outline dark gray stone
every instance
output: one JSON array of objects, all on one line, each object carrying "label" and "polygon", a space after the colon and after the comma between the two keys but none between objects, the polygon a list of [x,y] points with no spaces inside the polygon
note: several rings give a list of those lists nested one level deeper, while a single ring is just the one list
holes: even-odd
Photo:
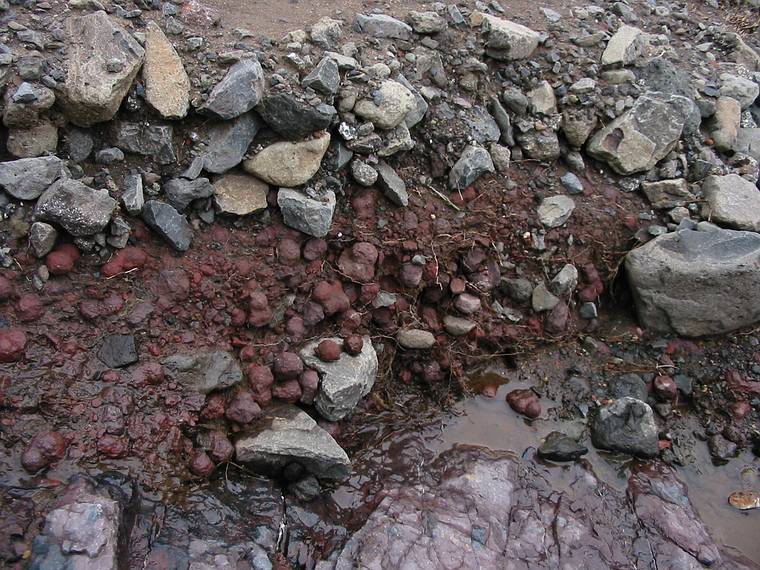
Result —
[{"label": "dark gray stone", "polygon": [[560,432],[555,431],[548,434],[537,450],[540,457],[553,461],[562,462],[575,461],[579,459],[588,452],[588,448],[578,443],[578,441]]},{"label": "dark gray stone", "polygon": [[399,206],[406,207],[408,204],[408,194],[405,183],[398,175],[392,167],[382,161],[375,168],[378,174],[378,183],[383,190],[385,195],[390,201]]},{"label": "dark gray stone", "polygon": [[647,388],[646,384],[641,377],[635,374],[625,374],[611,381],[609,385],[609,396],[614,399],[629,397],[644,401],[647,399]]},{"label": "dark gray stone", "polygon": [[144,203],[143,181],[141,174],[131,174],[124,177],[124,189],[121,198],[126,210],[129,214],[137,216],[141,213]]},{"label": "dark gray stone", "polygon": [[215,390],[223,390],[238,384],[243,378],[243,373],[234,355],[224,351],[210,351],[184,355],[176,355],[165,358],[162,363],[168,377],[186,386],[203,394],[207,394]]},{"label": "dark gray stone", "polygon": [[20,200],[35,200],[57,179],[64,174],[64,162],[54,156],[46,156],[35,158],[27,158],[0,163],[0,187],[11,196]]},{"label": "dark gray stone", "polygon": [[67,147],[70,159],[75,162],[80,162],[86,159],[93,150],[94,142],[92,137],[88,130],[81,129],[74,127],[68,127],[66,133]]},{"label": "dark gray stone", "polygon": [[225,120],[229,120],[249,111],[259,103],[264,95],[265,83],[263,72],[260,63],[254,59],[244,59],[232,66],[222,80],[213,89],[206,102],[199,110],[204,113],[213,115]]},{"label": "dark gray stone", "polygon": [[108,336],[104,339],[98,354],[98,358],[110,368],[120,368],[138,362],[139,358],[136,347],[135,340],[133,335],[123,335],[117,334]]},{"label": "dark gray stone", "polygon": [[338,66],[335,60],[329,57],[324,57],[312,71],[302,81],[302,85],[325,95],[333,95],[337,93],[340,86],[340,76]]},{"label": "dark gray stone", "polygon": [[93,235],[105,229],[116,206],[116,201],[110,197],[106,190],[97,190],[86,186],[79,181],[68,179],[61,179],[56,182],[40,196],[35,209],[35,219],[50,222],[60,226],[72,235],[77,237]]},{"label": "dark gray stone", "polygon": [[264,98],[256,109],[266,123],[278,134],[290,140],[301,139],[317,131],[327,129],[331,124],[337,113],[334,107],[324,104],[314,106],[296,99],[292,94],[275,94]]},{"label": "dark gray stone", "polygon": [[192,242],[193,236],[193,232],[186,218],[170,205],[153,200],[145,202],[142,211],[142,216],[147,225],[169,242],[176,250],[183,252],[188,250]]},{"label": "dark gray stone", "polygon": [[96,153],[95,159],[96,163],[106,165],[112,165],[123,161],[125,157],[121,149],[113,147],[109,148],[103,149]]},{"label": "dark gray stone", "polygon": [[629,397],[623,397],[610,404],[600,407],[593,416],[591,427],[592,442],[598,448],[632,454],[641,457],[656,457],[659,452],[659,445],[657,428],[652,410],[649,405],[637,399]]},{"label": "dark gray stone", "polygon": [[563,186],[569,194],[579,194],[583,193],[584,188],[582,183],[578,176],[571,172],[569,172],[561,177],[561,182]]},{"label": "dark gray stone", "polygon": [[499,125],[492,115],[483,107],[477,106],[466,113],[465,121],[469,129],[469,135],[476,141],[482,144],[489,142],[495,142],[501,139],[502,132]]},{"label": "dark gray stone", "polygon": [[336,203],[335,192],[327,190],[322,198],[312,198],[297,190],[282,188],[278,192],[277,201],[283,216],[283,222],[288,226],[314,237],[323,237],[329,232]]},{"label": "dark gray stone", "polygon": [[175,178],[167,182],[163,187],[169,202],[177,211],[182,212],[189,206],[191,202],[197,199],[207,198],[213,195],[213,188],[208,178],[198,178],[194,180],[190,180],[183,178]]},{"label": "dark gray stone", "polygon": [[171,126],[165,125],[154,125],[142,123],[121,121],[115,123],[113,129],[113,144],[124,151],[141,155],[151,158],[160,164],[170,164],[176,162],[176,156],[173,141],[173,130]]},{"label": "dark gray stone", "polygon": [[491,97],[489,101],[489,109],[491,114],[499,128],[500,132],[500,141],[504,144],[511,147],[515,145],[514,134],[513,128],[511,124],[511,120],[509,115],[496,97]]},{"label": "dark gray stone", "polygon": [[215,124],[209,130],[207,140],[207,151],[203,156],[203,167],[206,171],[216,174],[221,174],[240,164],[249,146],[261,127],[261,123],[253,113],[245,113],[232,121]]},{"label": "dark gray stone", "polygon": [[449,174],[449,186],[451,190],[462,190],[469,186],[482,175],[486,173],[493,173],[495,170],[491,157],[487,150],[481,147],[471,145],[465,149],[459,159],[452,168]]},{"label": "dark gray stone", "polygon": [[52,250],[56,242],[58,234],[57,230],[52,226],[43,222],[34,222],[31,226],[29,236],[29,243],[35,255],[39,258],[43,257]]}]

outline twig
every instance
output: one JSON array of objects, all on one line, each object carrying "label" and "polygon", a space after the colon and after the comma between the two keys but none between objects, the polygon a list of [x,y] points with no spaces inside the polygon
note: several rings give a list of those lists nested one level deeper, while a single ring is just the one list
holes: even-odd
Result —
[{"label": "twig", "polygon": [[439,191],[430,185],[426,185],[426,187],[436,194],[440,198],[450,207],[459,212],[461,209],[456,205],[447,197]]}]

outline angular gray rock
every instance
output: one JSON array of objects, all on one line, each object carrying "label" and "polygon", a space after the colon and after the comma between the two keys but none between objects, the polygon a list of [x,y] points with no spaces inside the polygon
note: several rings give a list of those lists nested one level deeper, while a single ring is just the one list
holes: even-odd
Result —
[{"label": "angular gray rock", "polygon": [[725,333],[760,321],[760,305],[756,302],[760,291],[760,237],[757,233],[712,228],[712,231],[683,230],[663,235],[632,251],[626,257],[625,263],[628,280],[633,294],[640,323],[651,331],[694,337]]},{"label": "angular gray rock", "polygon": [[560,299],[551,293],[544,283],[542,282],[532,290],[531,302],[533,310],[537,312],[543,312],[552,310],[560,301]]},{"label": "angular gray rock", "polygon": [[562,195],[548,197],[543,199],[537,210],[540,222],[545,226],[549,228],[553,228],[561,226],[568,220],[575,208],[575,203],[570,197]]},{"label": "angular gray rock", "polygon": [[742,110],[749,108],[755,101],[760,93],[760,85],[755,81],[739,76],[728,74],[721,74],[720,78],[721,80],[720,95],[733,98],[739,103]]},{"label": "angular gray rock", "polygon": [[210,351],[184,355],[176,355],[165,358],[161,362],[168,377],[189,388],[203,394],[207,394],[215,390],[223,390],[234,386],[243,379],[243,373],[234,355],[224,351]]},{"label": "angular gray rock", "polygon": [[760,192],[755,184],[736,174],[730,174],[723,176],[711,175],[705,178],[702,187],[704,202],[702,206],[702,216],[709,220],[734,229],[760,232]]},{"label": "angular gray rock", "polygon": [[322,197],[312,198],[297,190],[286,188],[280,188],[278,192],[277,201],[281,211],[284,224],[314,237],[324,237],[329,232],[336,203],[335,193],[331,190],[327,190]]},{"label": "angular gray rock", "polygon": [[677,179],[664,180],[653,182],[642,182],[641,187],[654,209],[669,209],[681,206],[685,206],[690,203],[695,201],[696,197],[689,191],[689,186],[685,179],[681,178]]},{"label": "angular gray rock", "polygon": [[143,181],[141,174],[131,174],[124,177],[124,189],[122,193],[121,199],[127,212],[131,215],[137,216],[141,213],[144,203]]},{"label": "angular gray rock", "polygon": [[253,157],[243,162],[243,169],[271,185],[289,188],[306,184],[317,172],[321,165],[321,161],[329,146],[330,140],[330,134],[325,132],[308,140],[295,142],[283,141],[274,143],[266,147]]},{"label": "angular gray rock", "polygon": [[176,157],[173,140],[173,130],[171,126],[165,125],[148,124],[135,122],[116,121],[112,129],[113,144],[124,151],[150,157],[160,164],[170,164],[176,162]]},{"label": "angular gray rock", "polygon": [[646,45],[644,33],[638,28],[627,25],[622,25],[609,41],[602,55],[601,64],[606,67],[617,65],[630,65],[638,58],[643,55]]},{"label": "angular gray rock", "polygon": [[623,397],[599,408],[593,416],[591,426],[592,443],[598,448],[632,454],[641,457],[656,457],[659,452],[659,440],[653,412],[649,405],[639,400],[629,397]]},{"label": "angular gray rock", "polygon": [[261,122],[253,113],[245,113],[231,121],[220,122],[210,128],[207,139],[207,151],[203,156],[203,166],[206,171],[216,174],[221,174],[241,163],[249,146],[261,127]]},{"label": "angular gray rock", "polygon": [[60,98],[67,117],[78,126],[87,127],[113,118],[143,63],[144,50],[128,31],[113,20],[103,10],[82,16],[71,16],[64,21],[67,38],[67,61],[68,67],[64,90]]},{"label": "angular gray rock", "polygon": [[106,190],[97,190],[86,186],[77,180],[67,179],[61,179],[56,182],[40,196],[35,208],[35,216],[37,220],[50,222],[56,224],[64,229],[70,234],[76,237],[93,235],[105,229],[109,222],[116,207],[116,201],[110,197]]},{"label": "angular gray rock", "polygon": [[324,130],[330,126],[337,113],[335,108],[329,105],[321,104],[315,106],[297,99],[291,94],[279,93],[265,97],[255,109],[266,123],[279,135],[289,140],[302,139],[317,131]]},{"label": "angular gray rock", "polygon": [[111,368],[120,368],[139,361],[134,335],[124,335],[118,334],[105,337],[98,352],[98,358],[107,366]]},{"label": "angular gray rock", "polygon": [[165,203],[154,200],[149,200],[144,205],[142,211],[142,217],[146,224],[172,245],[177,250],[181,252],[187,251],[192,243],[193,233],[189,223],[186,218],[170,205]]},{"label": "angular gray rock", "polygon": [[249,111],[261,101],[265,91],[265,81],[263,71],[259,62],[254,59],[242,59],[229,69],[225,76],[213,89],[204,105],[198,110],[204,113],[216,116],[222,119],[229,120]]},{"label": "angular gray rock", "polygon": [[52,226],[44,222],[35,222],[30,226],[29,238],[29,242],[33,252],[39,258],[43,257],[52,250],[55,245],[58,235],[57,230]]},{"label": "angular gray rock", "polygon": [[471,18],[471,24],[476,25],[480,24],[486,35],[486,54],[495,59],[503,61],[514,61],[529,58],[537,47],[540,40],[540,34],[521,24],[486,14],[474,12]]},{"label": "angular gray rock", "polygon": [[740,128],[738,134],[733,150],[738,153],[745,154],[760,162],[760,128]]},{"label": "angular gray rock", "polygon": [[382,14],[372,14],[370,15],[358,14],[356,20],[356,28],[359,32],[368,34],[377,38],[385,38],[405,40],[412,40],[412,28],[407,24],[390,16]]},{"label": "angular gray rock", "polygon": [[414,31],[419,34],[432,34],[444,31],[449,26],[444,18],[434,11],[410,11],[407,18]]},{"label": "angular gray rock", "polygon": [[178,212],[184,211],[190,204],[193,200],[209,197],[213,195],[213,188],[208,178],[197,178],[193,180],[189,180],[182,178],[176,178],[170,180],[164,184],[163,188],[169,202]]},{"label": "angular gray rock", "polygon": [[575,289],[578,283],[579,275],[577,268],[573,265],[568,263],[564,265],[562,269],[554,276],[550,283],[550,287],[553,292],[558,295],[567,295],[572,293]]},{"label": "angular gray rock", "polygon": [[[321,378],[320,386],[315,399],[315,406],[320,414],[328,420],[335,421],[342,419],[351,413],[359,401],[369,393],[375,381],[378,368],[377,355],[369,337],[364,337],[362,352],[355,356],[342,352],[339,360],[332,362],[324,362],[315,355],[315,350],[321,339],[310,342],[301,349],[299,353],[306,366],[317,371]],[[339,338],[332,338],[333,341],[342,346],[343,340]]]},{"label": "angular gray rock", "polygon": [[403,75],[399,75],[396,80],[409,90],[413,95],[415,99],[415,107],[405,115],[404,120],[405,125],[410,129],[420,122],[425,116],[428,110],[429,106],[426,100],[421,94]]},{"label": "angular gray rock", "polygon": [[35,200],[56,180],[65,173],[65,165],[60,159],[54,156],[44,156],[46,157],[27,158],[4,162],[0,162],[0,187],[11,196],[20,200]]},{"label": "angular gray rock", "polygon": [[302,81],[303,87],[307,87],[325,95],[333,95],[337,93],[340,86],[340,76],[337,62],[332,58],[328,57],[324,57],[312,71]]},{"label": "angular gray rock", "polygon": [[544,162],[550,162],[560,157],[561,151],[557,134],[553,129],[544,129],[539,131],[533,130],[524,133],[520,132],[516,134],[516,138],[522,149],[525,156],[537,160]]},{"label": "angular gray rock", "polygon": [[469,186],[482,175],[486,173],[495,173],[495,168],[490,155],[486,149],[475,145],[469,145],[462,153],[457,161],[454,165],[449,173],[449,188],[452,190],[462,190]]},{"label": "angular gray rock", "polygon": [[375,168],[378,174],[378,185],[382,188],[385,195],[390,201],[399,206],[406,207],[408,204],[408,194],[405,183],[398,175],[393,168],[386,163],[380,161]]},{"label": "angular gray rock", "polygon": [[297,463],[319,479],[342,479],[349,474],[351,465],[348,457],[345,452],[330,435],[317,424],[307,413],[292,405],[280,404],[266,409],[264,415],[253,424],[250,431],[235,442],[235,456],[237,461],[265,474],[277,476],[291,463]]}]

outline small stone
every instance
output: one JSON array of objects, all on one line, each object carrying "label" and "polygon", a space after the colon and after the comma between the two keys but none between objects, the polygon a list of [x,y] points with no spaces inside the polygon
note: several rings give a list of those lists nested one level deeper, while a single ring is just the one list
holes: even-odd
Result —
[{"label": "small stone", "polygon": [[376,168],[378,175],[378,183],[383,190],[385,195],[390,201],[399,206],[406,207],[408,204],[408,194],[405,183],[398,175],[393,168],[381,161]]},{"label": "small stone", "polygon": [[125,157],[123,152],[118,148],[113,147],[104,149],[97,152],[95,158],[96,163],[106,165],[112,165],[123,161]]},{"label": "small stone", "polygon": [[646,403],[631,397],[623,397],[610,404],[601,407],[594,415],[591,427],[592,441],[596,447],[635,455],[643,457],[656,457],[659,452],[659,445],[657,428],[652,410]]},{"label": "small stone", "polygon": [[277,142],[265,148],[252,158],[243,162],[243,169],[270,184],[287,188],[303,185],[309,181],[320,168],[322,158],[327,150],[330,142],[330,136],[327,132],[308,141],[296,142]]},{"label": "small stone", "polygon": [[545,226],[549,228],[555,228],[564,224],[570,217],[575,207],[575,203],[571,198],[562,195],[558,195],[543,199],[538,209],[539,221]]},{"label": "small stone", "polygon": [[60,179],[41,195],[35,207],[35,216],[38,220],[52,222],[62,227],[73,236],[90,236],[104,230],[107,225],[116,206],[116,201],[111,198],[106,190],[96,190],[88,187],[76,180],[68,179]]},{"label": "small stone", "polygon": [[15,362],[22,359],[25,354],[25,350],[27,343],[27,336],[23,331],[15,329],[0,330],[0,363],[8,363]]},{"label": "small stone", "polygon": [[131,174],[124,177],[124,189],[121,198],[125,208],[130,215],[137,216],[141,214],[144,203],[143,183],[141,174]]},{"label": "small stone", "polygon": [[252,176],[244,174],[228,174],[214,181],[213,188],[214,199],[217,207],[222,213],[244,216],[267,209],[267,198],[269,186],[265,183]]},{"label": "small stone", "polygon": [[255,400],[253,394],[248,390],[240,390],[230,402],[225,411],[225,416],[230,420],[242,425],[248,424],[261,415],[261,408]]},{"label": "small stone", "polygon": [[224,173],[240,164],[254,138],[259,131],[262,125],[261,121],[252,113],[245,113],[230,121],[226,121],[215,124],[209,129],[207,137],[207,151],[200,157],[203,169],[214,174]]},{"label": "small stone", "polygon": [[414,31],[419,34],[432,34],[444,31],[448,26],[446,20],[436,12],[430,11],[410,11],[407,18]]},{"label": "small stone", "polygon": [[664,180],[653,182],[642,182],[641,187],[654,209],[667,209],[681,206],[685,206],[697,199],[689,190],[687,180],[679,179]]},{"label": "small stone", "polygon": [[207,477],[211,475],[215,468],[214,463],[206,453],[202,451],[200,451],[193,454],[190,461],[189,466],[190,471],[195,475],[199,477]]},{"label": "small stone", "polygon": [[730,174],[723,176],[710,175],[706,178],[702,186],[702,191],[704,195],[704,203],[702,209],[702,216],[712,221],[736,229],[760,232],[760,192],[755,184],[735,174]]},{"label": "small stone", "polygon": [[559,462],[576,461],[584,455],[588,453],[588,448],[578,443],[578,441],[560,432],[554,431],[546,436],[537,450],[539,456],[545,459]]},{"label": "small stone", "polygon": [[390,16],[383,14],[372,14],[370,15],[358,14],[356,20],[356,27],[359,32],[368,34],[376,38],[386,38],[404,40],[412,40],[412,28],[405,23]]},{"label": "small stone", "polygon": [[506,397],[507,402],[513,410],[520,414],[524,415],[529,418],[534,419],[539,417],[541,413],[541,406],[537,395],[530,389],[517,389],[509,392]]},{"label": "small stone", "polygon": [[341,352],[341,346],[335,342],[329,339],[321,340],[315,349],[315,353],[318,358],[324,362],[334,362],[339,360]]},{"label": "small stone", "polygon": [[625,66],[632,63],[643,54],[645,46],[644,34],[640,29],[626,25],[622,25],[609,41],[602,55],[601,62],[603,66],[608,67],[616,65],[621,65]]},{"label": "small stone", "polygon": [[340,76],[337,64],[335,60],[329,57],[324,57],[312,72],[305,77],[302,81],[302,85],[325,95],[333,95],[338,92],[340,85]]},{"label": "small stone", "polygon": [[286,188],[282,188],[278,191],[277,202],[283,217],[283,222],[288,226],[318,238],[324,237],[329,232],[336,203],[335,193],[328,189],[320,199],[310,198],[299,191]]},{"label": "small stone", "polygon": [[450,315],[446,315],[443,320],[444,328],[449,335],[456,336],[463,336],[469,333],[476,327],[476,323],[467,319]]},{"label": "small stone", "polygon": [[43,222],[34,222],[30,229],[29,242],[35,255],[39,258],[43,257],[49,253],[53,248],[56,242],[58,234],[57,230],[52,226]]},{"label": "small stone", "polygon": [[533,310],[537,312],[543,312],[552,310],[559,303],[560,299],[554,295],[547,289],[546,285],[542,282],[533,289],[531,301]]},{"label": "small stone", "polygon": [[595,303],[591,302],[585,302],[580,305],[579,314],[581,318],[589,320],[594,319],[598,317],[598,311]]},{"label": "small stone", "polygon": [[470,315],[481,310],[481,302],[479,298],[468,293],[464,293],[457,296],[454,301],[455,308],[465,315]]},{"label": "small stone", "polygon": [[139,358],[135,343],[134,335],[109,335],[104,340],[98,353],[98,358],[107,366],[111,368],[120,368],[138,362]]},{"label": "small stone", "polygon": [[407,330],[402,330],[397,333],[396,340],[401,347],[406,349],[425,350],[432,348],[435,343],[435,338],[433,334],[428,331],[417,329],[405,329]]},{"label": "small stone", "polygon": [[165,239],[178,251],[183,252],[188,250],[192,242],[193,236],[193,232],[186,218],[170,205],[153,200],[151,200],[145,203],[142,212],[142,216],[145,223]]},{"label": "small stone", "polygon": [[176,178],[168,181],[164,186],[164,190],[171,206],[179,212],[184,211],[194,200],[207,198],[213,195],[213,188],[208,178],[198,178],[194,180],[188,180],[184,178]]},{"label": "small stone", "polygon": [[351,173],[354,179],[360,184],[367,187],[374,185],[378,178],[378,172],[372,167],[366,163],[355,158],[351,163]]},{"label": "small stone", "polygon": [[169,119],[180,119],[185,117],[189,108],[190,86],[190,81],[179,56],[156,22],[148,22],[145,33],[145,60],[142,70],[142,74],[145,87],[145,100],[163,117]]},{"label": "small stone", "polygon": [[569,194],[579,194],[583,193],[584,188],[582,183],[578,176],[571,172],[569,172],[561,177],[561,182],[563,186]]},{"label": "small stone", "polygon": [[172,127],[168,125],[147,124],[140,122],[115,121],[112,127],[113,141],[116,146],[124,151],[150,157],[160,164],[170,164],[176,162],[176,154],[174,148]]},{"label": "small stone", "polygon": [[463,152],[458,160],[452,168],[449,174],[449,186],[451,190],[463,190],[470,185],[483,174],[495,172],[494,164],[487,150],[481,147],[475,146],[468,146]]},{"label": "small stone", "polygon": [[354,108],[356,115],[370,121],[377,127],[381,129],[392,129],[401,123],[409,112],[416,108],[415,98],[411,91],[399,82],[391,80],[384,80],[371,99],[363,99],[357,102]]}]

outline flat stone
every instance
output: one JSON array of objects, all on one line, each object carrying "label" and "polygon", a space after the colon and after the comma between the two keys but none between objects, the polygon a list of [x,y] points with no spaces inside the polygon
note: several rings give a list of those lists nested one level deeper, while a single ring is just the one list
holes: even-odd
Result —
[{"label": "flat stone", "polygon": [[349,474],[351,466],[349,459],[345,452],[326,431],[321,428],[307,413],[292,405],[281,404],[266,409],[263,416],[254,422],[251,432],[246,434],[235,442],[236,460],[268,475],[279,476],[288,465],[297,463],[319,479],[342,479]]},{"label": "flat stone", "polygon": [[[351,413],[359,401],[369,393],[375,381],[378,368],[377,355],[371,341],[370,337],[364,337],[362,351],[354,357],[343,351],[338,361],[330,362],[324,362],[315,355],[315,350],[322,339],[315,340],[305,345],[299,353],[306,366],[315,370],[320,374],[321,380],[320,387],[315,399],[315,406],[320,414],[325,418],[331,421],[339,421]],[[344,341],[338,337],[331,340],[342,346]]]},{"label": "flat stone", "polygon": [[540,40],[540,34],[521,24],[479,12],[474,12],[471,16],[471,25],[475,26],[480,25],[486,36],[486,55],[501,61],[513,61],[530,58],[537,47]]},{"label": "flat stone", "polygon": [[406,207],[408,204],[408,194],[405,183],[398,175],[393,168],[383,162],[379,162],[376,167],[378,174],[378,185],[382,188],[385,195],[390,201],[399,206]]},{"label": "flat stone", "polygon": [[124,151],[149,157],[160,164],[170,164],[176,162],[176,157],[173,140],[173,130],[171,126],[167,125],[148,124],[141,122],[134,122],[118,121],[113,124],[112,135],[114,145]]},{"label": "flat stone", "polygon": [[356,27],[357,31],[370,35],[377,38],[385,38],[405,40],[412,40],[412,28],[405,23],[390,16],[382,14],[372,14],[370,15],[358,14],[356,20]]},{"label": "flat stone", "polygon": [[316,173],[320,167],[322,158],[329,147],[330,139],[329,132],[309,140],[298,142],[277,142],[265,148],[252,158],[243,161],[243,169],[271,185],[289,188],[306,184]]},{"label": "flat stone", "polygon": [[638,28],[627,25],[623,25],[612,37],[609,41],[602,55],[601,64],[606,67],[618,65],[626,66],[631,64],[643,54],[646,46],[644,33]]},{"label": "flat stone", "polygon": [[531,300],[533,310],[537,312],[544,312],[552,310],[560,301],[560,299],[551,293],[543,282],[533,289]]},{"label": "flat stone", "polygon": [[544,198],[538,208],[538,215],[540,223],[549,228],[553,228],[561,226],[568,220],[575,208],[575,203],[570,197],[561,195]]},{"label": "flat stone", "polygon": [[[64,92],[61,98],[66,115],[74,124],[83,127],[110,120],[114,117],[143,63],[144,50],[128,31],[113,20],[103,10],[82,16],[71,16],[63,23],[67,36],[67,72]],[[111,66],[109,62],[119,62],[118,68]]]},{"label": "flat stone", "polygon": [[223,390],[238,384],[243,378],[243,373],[235,357],[232,353],[221,351],[210,351],[184,355],[176,355],[168,357],[162,360],[162,364],[168,377],[191,389],[206,395],[215,390]]},{"label": "flat stone", "polygon": [[177,250],[181,252],[187,251],[192,243],[193,233],[189,223],[186,218],[170,205],[165,203],[154,200],[149,200],[144,205],[142,211],[142,217],[146,224],[172,245]]},{"label": "flat stone", "polygon": [[314,106],[299,100],[287,93],[266,96],[255,109],[266,123],[278,134],[289,140],[302,139],[318,131],[328,129],[337,113],[334,107],[324,104]]},{"label": "flat stone", "polygon": [[58,225],[74,236],[90,236],[102,231],[107,226],[116,207],[116,201],[110,197],[106,190],[97,190],[86,186],[80,182],[72,179],[61,179],[56,182],[40,196],[35,208],[35,216],[37,220],[50,222]]},{"label": "flat stone", "polygon": [[456,336],[463,336],[467,334],[477,326],[476,323],[470,320],[451,315],[446,315],[443,320],[444,328],[449,335]]},{"label": "flat stone", "polygon": [[104,339],[102,344],[98,353],[98,358],[107,366],[111,368],[120,368],[138,362],[139,358],[136,347],[135,340],[133,335],[109,335]]},{"label": "flat stone", "polygon": [[197,178],[194,180],[190,180],[183,178],[175,178],[166,182],[163,187],[169,202],[178,212],[182,212],[195,200],[209,197],[213,195],[213,189],[208,178]]},{"label": "flat stone", "polygon": [[198,111],[227,120],[232,119],[249,111],[261,102],[265,88],[265,81],[263,71],[259,62],[254,59],[243,59],[230,68],[223,79],[214,87],[205,103]]},{"label": "flat stone", "polygon": [[535,88],[528,93],[527,96],[530,102],[530,109],[533,114],[549,116],[557,113],[557,102],[554,90],[549,82],[544,80]]},{"label": "flat stone", "polygon": [[707,219],[734,229],[760,232],[760,192],[755,184],[736,174],[730,174],[723,176],[711,175],[705,178],[702,187],[705,202],[702,206],[702,216]]},{"label": "flat stone", "polygon": [[145,97],[148,104],[152,107],[163,117],[167,119],[180,119],[185,117],[189,108],[190,86],[190,80],[184,68],[180,57],[159,26],[154,22],[149,22],[145,31],[145,60],[142,70],[142,75],[145,87]]},{"label": "flat stone", "polygon": [[57,179],[65,173],[65,166],[63,161],[53,155],[42,157],[26,158],[12,161],[0,162],[0,187],[11,196],[20,200],[35,200]]},{"label": "flat stone", "polygon": [[708,231],[683,230],[662,235],[631,251],[626,257],[626,273],[633,293],[640,324],[654,332],[671,333],[693,337],[726,333],[760,321],[760,306],[756,301],[760,293],[760,237],[757,233],[722,229],[715,227]]},{"label": "flat stone", "polygon": [[435,337],[431,332],[418,329],[405,329],[398,332],[396,336],[396,339],[400,347],[407,349],[426,350],[432,348],[435,344]]},{"label": "flat stone", "polygon": [[214,197],[217,208],[223,213],[244,216],[267,209],[267,198],[269,186],[265,183],[252,176],[244,174],[228,174],[214,181],[213,188]]},{"label": "flat stone", "polygon": [[385,80],[373,94],[371,99],[362,99],[357,102],[354,108],[355,114],[371,122],[380,129],[392,129],[405,120],[406,115],[416,107],[416,101],[412,92],[399,82],[391,80]]},{"label": "flat stone", "polygon": [[324,237],[329,232],[336,203],[335,193],[331,190],[327,190],[321,198],[311,198],[296,190],[285,188],[279,188],[277,200],[285,225],[317,238]]},{"label": "flat stone", "polygon": [[663,180],[654,182],[642,182],[641,187],[643,191],[649,200],[653,208],[658,209],[669,209],[681,206],[685,206],[697,199],[689,190],[688,182],[684,179],[680,178],[678,179]]},{"label": "flat stone", "polygon": [[657,456],[659,452],[658,433],[652,410],[648,404],[631,397],[623,397],[610,404],[600,407],[593,416],[591,427],[592,442],[598,448],[621,452],[647,458]]},{"label": "flat stone", "polygon": [[449,174],[449,186],[451,190],[462,190],[469,186],[482,175],[486,173],[495,173],[495,168],[490,155],[486,149],[477,146],[471,145],[464,150],[458,160],[452,168]]},{"label": "flat stone", "polygon": [[207,150],[202,157],[204,169],[208,172],[216,174],[221,174],[240,164],[251,143],[261,127],[261,121],[252,113],[245,113],[230,121],[220,122],[210,128],[207,137]]}]

